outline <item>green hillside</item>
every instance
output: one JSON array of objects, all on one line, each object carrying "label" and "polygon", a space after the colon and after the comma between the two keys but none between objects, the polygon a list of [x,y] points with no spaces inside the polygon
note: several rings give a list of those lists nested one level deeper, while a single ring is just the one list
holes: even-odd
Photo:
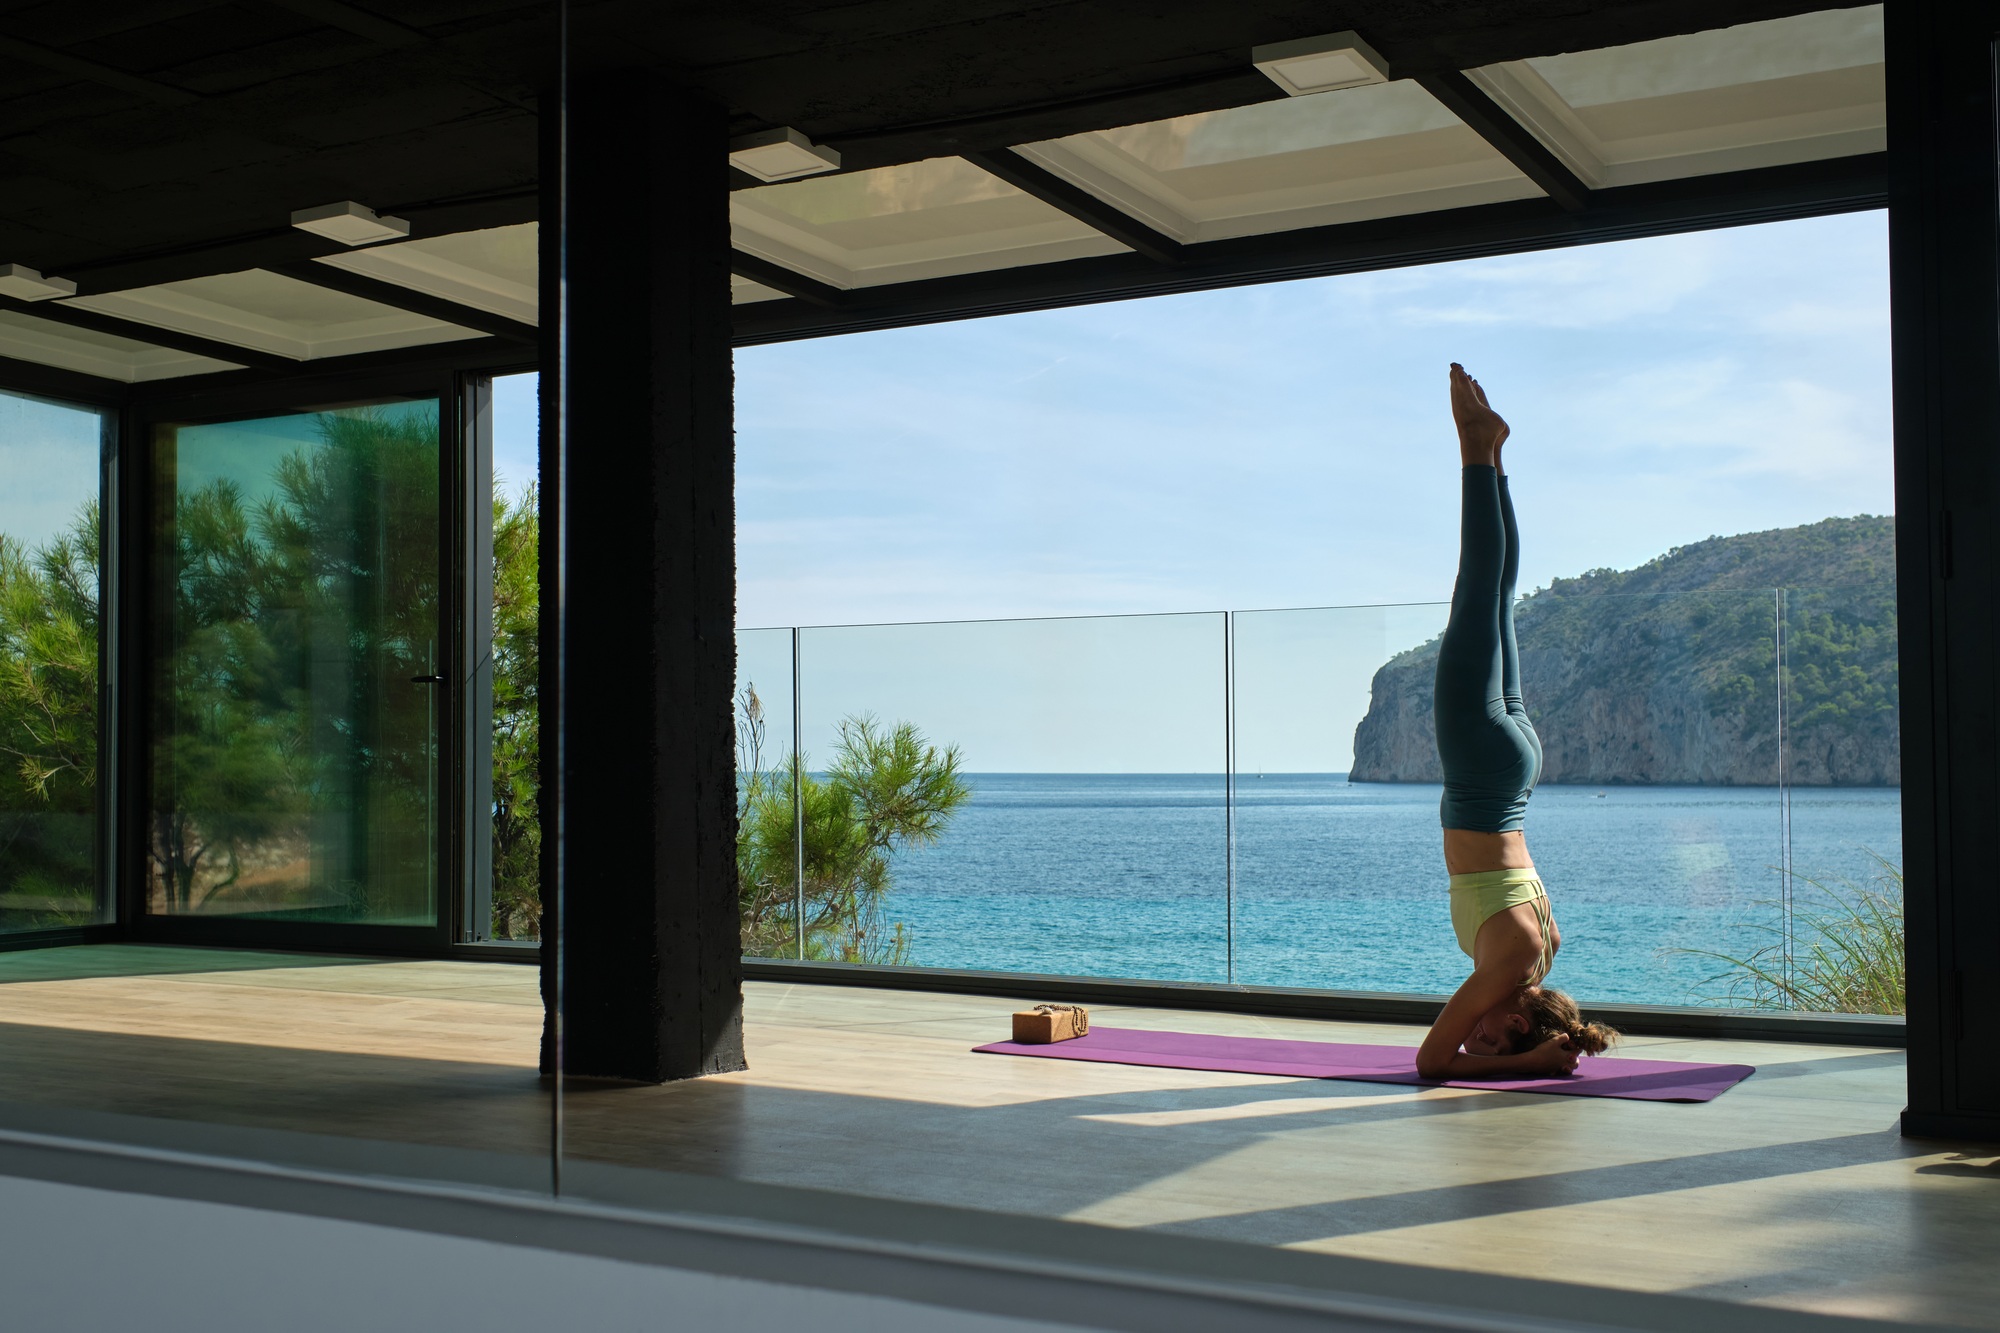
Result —
[{"label": "green hillside", "polygon": [[[1545,747],[1544,783],[1768,785],[1779,781],[1781,744],[1786,781],[1801,785],[1896,785],[1900,779],[1892,518],[1863,516],[1694,543],[1628,571],[1599,570],[1555,582],[1522,600],[1517,613],[1525,700]],[[1440,781],[1431,716],[1436,641],[1394,657],[1375,673],[1370,710],[1357,729],[1352,781]],[[1777,655],[1785,650],[1782,727]]]}]

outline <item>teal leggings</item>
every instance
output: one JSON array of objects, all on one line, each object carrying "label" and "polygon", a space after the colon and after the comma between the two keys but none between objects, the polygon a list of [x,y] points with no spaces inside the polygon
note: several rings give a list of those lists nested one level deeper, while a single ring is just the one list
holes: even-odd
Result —
[{"label": "teal leggings", "polygon": [[1443,827],[1486,832],[1521,830],[1529,797],[1542,769],[1542,747],[1523,705],[1513,603],[1519,567],[1518,530],[1506,480],[1490,465],[1463,468],[1460,562],[1448,623],[1439,650],[1434,691],[1434,723],[1444,782],[1440,813]]}]

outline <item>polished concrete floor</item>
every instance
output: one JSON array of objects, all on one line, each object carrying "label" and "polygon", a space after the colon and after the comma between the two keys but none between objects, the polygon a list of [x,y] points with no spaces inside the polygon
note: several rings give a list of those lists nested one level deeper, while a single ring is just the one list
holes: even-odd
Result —
[{"label": "polished concrete floor", "polygon": [[[745,993],[749,1071],[663,1087],[567,1086],[561,1133],[572,1162],[715,1176],[1431,1265],[1908,1320],[2000,1326],[2000,1165],[1995,1148],[1905,1141],[1895,1131],[1903,1099],[1901,1053],[1884,1049],[1634,1038],[1622,1049],[1653,1058],[1747,1062],[1760,1072],[1709,1105],[1675,1105],[1178,1071],[975,1055],[969,1047],[1005,1034],[1007,1000],[753,982]],[[331,961],[124,945],[0,955],[0,1121],[223,1125],[249,1153],[298,1135],[394,1145],[400,1170],[428,1171],[426,1154],[512,1161],[533,1181],[551,1131],[552,1099],[533,1074],[541,1018],[534,969],[495,963]],[[1417,1030],[1204,1013],[1097,1008],[1100,1024],[1411,1045]]]}]

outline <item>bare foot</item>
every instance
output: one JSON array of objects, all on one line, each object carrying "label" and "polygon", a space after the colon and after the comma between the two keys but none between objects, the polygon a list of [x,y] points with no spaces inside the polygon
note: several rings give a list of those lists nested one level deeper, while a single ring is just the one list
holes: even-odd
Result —
[{"label": "bare foot", "polygon": [[1509,426],[1489,405],[1483,390],[1464,370],[1460,364],[1453,362],[1450,369],[1450,392],[1452,413],[1459,437],[1462,465],[1482,465],[1499,467],[1501,447],[1509,436]]}]

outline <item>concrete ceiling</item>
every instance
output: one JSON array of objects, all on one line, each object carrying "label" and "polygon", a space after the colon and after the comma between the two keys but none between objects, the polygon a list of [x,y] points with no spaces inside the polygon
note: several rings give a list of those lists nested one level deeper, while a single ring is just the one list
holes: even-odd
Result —
[{"label": "concrete ceiling", "polygon": [[[532,218],[539,98],[559,72],[556,8],[551,0],[394,0],[0,0],[0,259],[79,279],[87,292],[133,285],[132,259],[150,256],[147,280],[161,281],[162,258],[225,245],[263,247],[272,263],[327,253],[327,247],[286,227],[289,210],[350,197],[411,218],[423,235]],[[1347,28],[1360,30],[1403,75],[1599,47],[1825,8],[1824,0],[1356,0],[1334,5],[1296,0],[1155,0],[1142,6],[1080,0],[573,0],[568,22],[576,69],[596,78],[649,66],[725,102],[740,130],[787,123],[840,148],[854,169],[1019,143],[1268,99],[1277,91],[1245,64],[1251,45]]]}]

